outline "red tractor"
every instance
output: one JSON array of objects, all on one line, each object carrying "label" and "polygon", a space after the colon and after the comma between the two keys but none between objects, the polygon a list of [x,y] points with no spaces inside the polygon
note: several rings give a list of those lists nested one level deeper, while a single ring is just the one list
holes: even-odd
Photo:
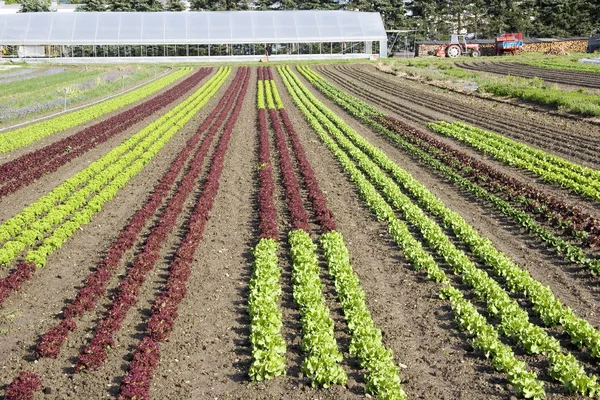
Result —
[{"label": "red tractor", "polygon": [[470,55],[472,57],[476,57],[480,56],[479,44],[469,44],[466,42],[465,35],[452,34],[449,44],[442,44],[436,53],[436,56],[441,57],[445,56],[454,58],[466,54]]}]

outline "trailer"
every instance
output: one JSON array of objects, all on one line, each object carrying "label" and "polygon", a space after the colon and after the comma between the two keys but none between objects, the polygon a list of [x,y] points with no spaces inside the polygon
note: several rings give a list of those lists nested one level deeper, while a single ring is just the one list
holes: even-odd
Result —
[{"label": "trailer", "polygon": [[495,55],[502,55],[507,52],[509,52],[513,55],[519,54],[517,53],[522,50],[523,44],[522,33],[506,33],[499,37],[495,37]]}]

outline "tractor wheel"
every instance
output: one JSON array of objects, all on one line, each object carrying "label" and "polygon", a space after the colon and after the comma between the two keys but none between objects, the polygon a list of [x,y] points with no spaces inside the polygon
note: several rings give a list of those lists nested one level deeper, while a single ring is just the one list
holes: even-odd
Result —
[{"label": "tractor wheel", "polygon": [[478,57],[480,56],[480,52],[477,50],[473,50],[472,52],[471,50],[471,54],[470,52],[471,57]]},{"label": "tractor wheel", "polygon": [[446,49],[446,53],[448,57],[455,58],[460,56],[461,54],[461,48],[457,45],[451,45]]}]

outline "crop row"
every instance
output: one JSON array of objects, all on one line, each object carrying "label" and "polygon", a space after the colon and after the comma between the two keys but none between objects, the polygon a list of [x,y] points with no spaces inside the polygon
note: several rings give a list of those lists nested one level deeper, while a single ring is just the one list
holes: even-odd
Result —
[{"label": "crop row", "polygon": [[149,397],[150,384],[154,370],[158,364],[160,354],[158,344],[169,336],[176,318],[178,305],[186,294],[186,283],[191,271],[191,267],[195,251],[202,238],[207,220],[219,188],[219,180],[223,170],[225,157],[234,126],[238,119],[244,97],[248,87],[250,71],[249,66],[238,70],[237,76],[242,78],[235,85],[239,90],[234,108],[225,125],[223,133],[214,152],[202,192],[193,210],[186,228],[186,232],[181,244],[176,250],[173,263],[170,268],[166,286],[152,306],[152,314],[148,321],[146,335],[134,353],[130,368],[121,384],[119,399],[145,399]]},{"label": "crop row", "polygon": [[191,72],[191,69],[186,68],[174,72],[152,83],[118,97],[106,101],[69,114],[14,130],[0,135],[0,154],[25,146],[44,137],[57,133],[100,117],[106,114],[146,97],[167,86]]},{"label": "crop row", "polygon": [[539,176],[546,181],[558,184],[576,193],[600,201],[600,171],[595,170],[572,163],[560,158],[509,139],[497,134],[473,127],[460,122],[450,123],[441,121],[428,124],[432,130],[443,135],[451,137],[467,144],[487,154],[508,165],[516,166],[529,171]]},{"label": "crop row", "polygon": [[[584,394],[594,393],[598,385],[594,377],[588,377],[575,359],[561,354],[559,343],[539,328],[529,323],[527,312],[520,309],[517,303],[508,296],[485,272],[477,269],[464,253],[455,247],[437,224],[429,218],[402,193],[391,178],[387,177],[377,164],[387,164],[386,167],[394,166],[393,176],[396,180],[404,179],[404,184],[411,183],[415,186],[417,182],[393,163],[380,151],[369,144],[334,114],[313,97],[311,106],[318,119],[327,125],[330,133],[344,150],[348,154],[352,156],[359,167],[376,185],[390,204],[401,211],[406,219],[419,230],[430,247],[434,249],[459,273],[463,276],[463,282],[473,287],[476,295],[487,301],[489,314],[496,316],[500,321],[502,333],[513,339],[531,353],[550,352],[551,375],[564,384],[567,390],[580,392]],[[307,100],[311,95],[304,87],[303,94]],[[418,187],[423,194],[429,194],[424,187]],[[563,368],[565,359],[569,360],[567,368]],[[368,154],[363,153],[355,144]],[[374,163],[369,157],[374,157]],[[455,222],[459,222],[455,215]]]},{"label": "crop row", "polygon": [[[117,240],[113,244],[96,272],[92,273],[86,280],[84,288],[79,292],[74,302],[65,309],[61,323],[50,330],[42,336],[37,347],[38,355],[42,357],[57,357],[63,344],[67,337],[69,332],[76,329],[74,318],[93,308],[97,300],[102,296],[108,280],[120,262],[123,255],[134,243],[138,234],[141,230],[150,216],[152,216],[170,190],[185,162],[206,127],[206,121],[188,143],[189,147],[184,148],[163,178],[157,187],[157,191],[152,194],[140,211],[136,213],[128,226],[122,231]],[[22,373],[7,388],[7,398],[12,399],[29,398],[26,396],[33,396],[33,391],[39,389],[39,378],[33,373],[35,379],[28,379],[23,384]],[[198,153],[206,153],[211,141],[205,139],[198,149],[193,161],[201,163],[201,159],[197,158]],[[206,120],[211,121],[215,118],[214,111]]]},{"label": "crop row", "polygon": [[[589,257],[581,248],[558,237],[549,229],[541,225],[524,211],[516,208],[507,201],[492,193],[476,183],[462,176],[457,170],[462,171],[462,167],[459,161],[443,163],[440,159],[446,161],[443,153],[435,148],[428,147],[419,142],[428,152],[422,150],[411,143],[415,141],[415,137],[427,134],[410,127],[403,123],[390,117],[378,120],[372,125],[374,129],[389,137],[391,141],[422,160],[445,177],[469,191],[478,198],[493,205],[496,209],[522,227],[531,234],[537,237],[566,258],[570,262],[581,264],[589,268],[594,275],[600,272],[600,260]],[[587,236],[592,244],[600,240],[597,234],[596,220],[590,218],[594,233]],[[485,176],[478,175],[477,180],[485,179]]]},{"label": "crop row", "polygon": [[558,199],[551,195],[507,175],[463,152],[454,148],[435,138],[431,134],[412,128],[407,124],[390,116],[366,116],[365,119],[371,119],[396,134],[401,136],[401,141],[407,141],[428,153],[429,157],[433,157],[476,184],[522,207],[525,211],[538,215],[572,238],[580,241],[582,247],[600,247],[600,221],[588,214]]},{"label": "crop row", "polygon": [[[321,244],[330,275],[334,281],[337,296],[342,306],[350,333],[350,354],[358,359],[361,365],[366,371],[366,392],[378,395],[382,399],[405,399],[406,395],[401,387],[398,369],[394,361],[392,351],[383,345],[381,331],[376,327],[366,306],[365,295],[360,285],[358,276],[354,273],[349,258],[349,253],[342,234],[336,231],[332,213],[328,208],[301,143],[287,115],[277,92],[275,82],[271,80],[272,86],[276,89],[272,91],[275,104],[281,103],[279,111],[291,142],[300,172],[319,225],[324,232],[321,237]],[[282,75],[287,85],[286,76]],[[287,147],[281,151],[288,152]]]},{"label": "crop row", "polygon": [[211,68],[203,68],[165,92],[134,107],[111,117],[105,120],[87,127],[72,135],[34,151],[27,153],[20,157],[0,165],[0,196],[4,196],[15,191],[19,188],[27,185],[44,175],[54,171],[63,165],[114,136],[122,132],[180,98],[193,88],[210,73]]},{"label": "crop row", "polygon": [[[0,249],[0,265],[7,265],[26,247],[43,238],[45,233],[52,232],[56,239],[49,238],[45,240],[45,247],[30,255],[29,259],[39,265],[45,264],[45,255],[52,251],[57,240],[65,239],[63,231],[53,228],[61,223],[62,230],[74,230],[100,209],[101,205],[111,197],[157,153],[162,147],[210,98],[219,86],[226,75],[221,73],[179,105],[154,122],[143,129],[101,158],[73,176],[15,216],[0,225],[0,240],[8,240]],[[68,225],[62,221],[69,216]],[[85,209],[75,212],[85,205]]]},{"label": "crop row", "polygon": [[[79,291],[74,299],[64,309],[62,313],[63,321],[42,335],[37,347],[37,352],[40,357],[56,358],[60,353],[60,349],[67,338],[70,330],[65,327],[65,320],[74,319],[81,316],[87,311],[93,310],[98,300],[104,295],[108,281],[120,264],[125,252],[132,248],[140,232],[147,222],[155,213],[164,200],[171,191],[176,180],[184,166],[188,161],[190,155],[199,142],[208,127],[221,111],[222,104],[229,98],[227,92],[220,101],[219,105],[210,113],[197,131],[187,142],[171,165],[169,169],[163,176],[143,205],[131,219],[108,249],[104,258],[97,264],[95,272],[89,275],[84,282],[83,288]],[[202,148],[197,152],[205,152],[205,148],[211,142],[210,138],[205,138],[201,144]]]},{"label": "crop row", "polygon": [[[105,316],[99,323],[90,342],[80,354],[76,366],[76,370],[89,369],[98,369],[107,356],[107,347],[112,347],[114,341],[113,336],[120,328],[122,322],[130,308],[135,305],[147,273],[153,269],[160,256],[160,249],[177,222],[178,217],[190,192],[193,190],[202,171],[203,161],[207,154],[214,136],[224,122],[229,110],[228,106],[232,104],[235,98],[231,94],[235,92],[232,90],[226,100],[225,104],[220,104],[221,109],[216,121],[211,127],[194,156],[189,169],[185,173],[181,182],[167,204],[158,221],[146,239],[143,248],[136,256],[133,262],[133,266],[128,270],[124,278],[119,284],[117,290],[117,296],[113,299]],[[231,86],[235,88],[240,79],[239,72]]]},{"label": "crop row", "polygon": [[[347,155],[326,132],[333,126],[325,120],[321,122],[315,117],[319,112],[304,96],[298,85],[299,81],[294,81],[291,74],[289,79],[285,80],[286,85],[296,104],[303,113],[312,127],[349,175],[351,180],[357,187],[362,198],[371,209],[379,220],[385,220],[388,224],[389,232],[403,252],[405,256],[417,271],[425,270],[429,279],[449,285],[445,274],[437,265],[433,257],[424,250],[420,242],[413,237],[405,223],[399,220],[390,206],[364,176]],[[498,335],[495,329],[484,320],[478,320],[481,331],[486,332],[485,336],[488,340],[480,341],[479,330],[471,332],[475,337],[473,344],[492,357],[493,363],[497,370],[507,372],[510,381],[517,393],[537,393],[542,397],[544,392],[541,382],[537,381],[535,374],[529,372],[517,362],[511,349],[500,342],[489,340]],[[472,317],[477,318],[479,314],[475,313]],[[496,356],[502,354],[501,358]]]},{"label": "crop row", "polygon": [[[0,227],[0,234],[4,233],[8,236],[16,226],[23,231],[4,244],[0,251],[4,258],[2,262],[7,263],[16,257],[21,250],[41,239],[43,243],[37,248],[29,251],[25,259],[41,267],[45,264],[47,255],[59,247],[83,224],[89,222],[94,214],[132,177],[143,168],[174,134],[178,132],[211,97],[222,83],[229,71],[218,74],[179,107],[168,113],[142,131],[152,130],[146,138],[136,145],[126,157],[119,158],[119,152],[112,151],[97,162],[113,164],[107,169],[108,174],[99,174],[92,179],[89,184],[77,193],[70,195],[64,204],[52,208],[54,203],[59,203],[59,198],[69,196],[67,190],[76,188],[77,178],[84,181],[91,172],[87,170],[94,167],[94,163],[27,208]],[[6,287],[12,278],[12,274],[0,281],[0,287]],[[51,210],[36,222],[35,216],[41,214],[47,209]],[[4,292],[11,291],[19,287],[10,286]],[[44,238],[44,232],[50,232],[50,236]],[[21,269],[20,265],[16,270],[17,274]],[[61,224],[58,228],[53,227],[57,224]],[[91,194],[91,199],[86,201]]]},{"label": "crop row", "polygon": [[[508,200],[522,204],[526,211],[539,215],[578,240],[583,238],[582,246],[590,246],[594,247],[600,245],[600,222],[579,209],[559,200],[548,194],[510,177],[464,153],[451,147],[436,139],[431,135],[411,128],[407,128],[412,135],[405,135],[409,132],[396,132],[393,127],[401,122],[391,117],[383,115],[379,110],[349,95],[328,83],[323,78],[306,67],[299,67],[300,72],[330,98],[340,104],[350,104],[355,105],[346,110],[356,117],[373,127],[406,150],[407,146],[404,140],[420,147],[434,157],[438,159],[478,184],[483,186],[501,196],[506,196]],[[401,141],[389,134],[378,123],[403,136]]]},{"label": "crop row", "polygon": [[[292,264],[293,297],[300,310],[302,329],[302,348],[306,355],[302,367],[303,372],[310,378],[313,384],[325,387],[335,384],[345,385],[347,376],[343,368],[339,365],[343,357],[337,346],[334,330],[334,324],[322,293],[323,287],[320,278],[320,269],[317,256],[315,252],[317,247],[310,236],[310,227],[300,188],[288,150],[283,130],[277,116],[271,89],[270,79],[264,83],[265,89],[266,103],[269,108],[271,126],[275,133],[275,140],[286,200],[290,216],[292,229],[288,234]],[[270,77],[270,69],[266,68],[267,77]]]},{"label": "crop row", "polygon": [[[433,214],[441,218],[446,226],[451,227],[456,237],[471,249],[474,255],[487,265],[491,266],[494,272],[506,281],[511,291],[527,297],[531,300],[534,306],[534,310],[542,319],[546,325],[552,326],[560,324],[571,337],[573,343],[579,346],[584,345],[595,359],[600,357],[600,332],[592,327],[589,322],[575,315],[573,311],[557,299],[550,288],[533,279],[528,272],[523,270],[495,248],[490,241],[482,237],[457,214],[449,210],[433,195],[424,191],[418,182],[414,182],[406,187],[417,199],[423,207]],[[361,112],[361,101],[350,96],[336,93],[335,97],[341,106],[354,115],[362,116],[363,120],[406,150],[425,160],[435,168],[445,173],[444,175],[472,191],[476,196],[485,198],[501,208],[507,215],[515,215],[522,217],[521,221],[527,222],[524,226],[535,232],[536,228],[549,237],[551,234],[545,231],[527,216],[516,212],[511,206],[454,173],[438,161],[428,156],[408,143],[399,141],[397,136],[375,122],[364,117],[365,113]],[[401,175],[395,165],[388,162],[387,166],[396,172],[395,176]],[[575,256],[577,248],[569,253]],[[348,101],[341,101],[344,97]]]},{"label": "crop row", "polygon": [[249,370],[249,375],[252,380],[260,381],[285,374],[285,359],[286,345],[281,333],[282,317],[278,304],[278,300],[282,291],[280,283],[281,273],[278,263],[277,251],[279,246],[277,224],[277,218],[274,200],[274,183],[270,161],[269,136],[266,113],[264,103],[264,88],[263,69],[258,67],[257,98],[259,141],[259,159],[258,174],[259,190],[258,195],[260,240],[253,250],[254,261],[252,277],[249,284],[248,312],[251,318],[250,327],[250,341],[252,348],[252,363]]}]

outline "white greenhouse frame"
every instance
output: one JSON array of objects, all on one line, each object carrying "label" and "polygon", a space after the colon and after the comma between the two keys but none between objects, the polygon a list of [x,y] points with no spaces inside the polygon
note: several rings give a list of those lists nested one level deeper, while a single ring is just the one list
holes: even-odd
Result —
[{"label": "white greenhouse frame", "polygon": [[[198,60],[206,58],[233,59],[254,59],[265,56],[258,49],[269,48],[273,58],[356,58],[371,57],[374,41],[378,47],[380,57],[387,57],[387,37],[380,14],[348,11],[302,10],[284,11],[229,11],[207,12],[114,12],[28,13],[0,15],[0,46],[46,46],[52,49],[47,52],[48,57],[69,58],[97,58],[108,62],[107,58],[148,59],[156,61],[157,53],[161,58]],[[211,49],[224,48],[225,54],[211,54]],[[107,48],[115,50],[113,56],[107,56]],[[176,55],[168,55],[174,45]],[[285,49],[284,54],[278,54],[278,49]],[[203,57],[200,51],[201,45],[203,49]]]}]

